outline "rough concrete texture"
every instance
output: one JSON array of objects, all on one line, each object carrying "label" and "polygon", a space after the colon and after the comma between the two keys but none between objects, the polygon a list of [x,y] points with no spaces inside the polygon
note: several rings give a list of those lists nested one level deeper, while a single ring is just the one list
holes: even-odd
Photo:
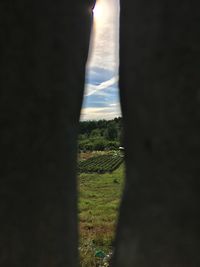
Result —
[{"label": "rough concrete texture", "polygon": [[76,143],[78,123],[84,84],[85,65],[88,52],[91,17],[91,3],[82,0],[72,1],[63,1],[25,0],[11,1],[3,0],[0,4],[1,46],[0,80],[1,96],[0,102],[1,144],[0,213],[0,266],[5,267],[73,267],[78,266],[77,217],[77,201],[75,172],[76,166]]},{"label": "rough concrete texture", "polygon": [[195,267],[200,266],[200,179],[200,64],[200,39],[199,30],[200,26],[198,1],[170,1],[166,0],[136,1],[122,0],[121,5],[120,70],[120,85],[123,115],[124,119],[127,175],[118,228],[113,266],[120,267]]},{"label": "rough concrete texture", "polygon": [[[26,0],[11,1],[3,0],[0,4],[1,46],[0,83],[1,93],[0,106],[1,140],[0,217],[0,266],[7,267],[78,267],[77,218],[77,202],[75,173],[76,165],[76,143],[78,123],[83,90],[85,65],[88,51],[91,16],[91,1],[63,1]],[[120,85],[125,134],[126,158],[126,183],[117,234],[113,267],[200,267],[199,249],[200,245],[200,214],[199,210],[200,200],[200,87],[199,64],[200,60],[199,11],[197,1],[176,0],[172,2],[166,0],[140,1],[122,0],[121,5],[120,72]]]}]

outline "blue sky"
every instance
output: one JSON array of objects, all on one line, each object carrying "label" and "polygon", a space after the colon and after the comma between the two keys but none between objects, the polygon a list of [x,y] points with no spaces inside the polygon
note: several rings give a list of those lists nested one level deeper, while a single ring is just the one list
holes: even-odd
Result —
[{"label": "blue sky", "polygon": [[118,0],[99,0],[97,3],[98,7],[97,10],[99,14],[94,15],[94,21],[93,30],[91,38],[90,53],[87,66],[84,99],[81,115],[81,120],[87,120],[110,119],[121,115],[118,92],[118,56],[119,20],[119,5]]}]

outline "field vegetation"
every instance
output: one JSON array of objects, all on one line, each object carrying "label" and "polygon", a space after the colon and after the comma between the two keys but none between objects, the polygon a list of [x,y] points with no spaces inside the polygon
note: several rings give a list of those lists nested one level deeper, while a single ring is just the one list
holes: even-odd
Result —
[{"label": "field vegetation", "polygon": [[95,172],[100,173],[111,172],[118,168],[119,166],[123,161],[123,154],[120,152],[112,152],[102,155],[100,155],[89,158],[86,160],[79,161],[78,168],[79,172],[83,172],[88,173]]},{"label": "field vegetation", "polygon": [[80,124],[79,147],[78,162],[79,194],[79,222],[80,238],[79,247],[81,267],[108,267],[113,248],[114,234],[117,222],[118,213],[123,186],[124,168],[123,160],[124,158],[123,152],[119,151],[119,146],[123,146],[123,140],[122,123],[121,118],[115,118],[114,120],[104,121],[106,120],[81,122]]},{"label": "field vegetation", "polygon": [[116,226],[121,195],[123,187],[124,167],[123,164],[113,172],[101,174],[94,173],[88,174],[82,172],[79,176],[79,217],[80,239],[80,248],[79,246],[80,253],[81,267],[86,267],[109,266],[105,256],[112,252],[112,245],[114,237],[114,233]]},{"label": "field vegetation", "polygon": [[79,147],[79,151],[97,151],[112,150],[116,150],[120,147],[118,146],[123,146],[123,141],[122,120],[120,117],[112,120],[106,121],[107,120],[91,121],[86,121],[80,122]]}]

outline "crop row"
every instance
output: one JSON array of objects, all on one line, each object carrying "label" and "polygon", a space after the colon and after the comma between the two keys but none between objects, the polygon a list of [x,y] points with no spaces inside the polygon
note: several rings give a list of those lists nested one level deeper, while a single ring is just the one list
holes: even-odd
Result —
[{"label": "crop row", "polygon": [[111,172],[118,168],[119,166],[123,161],[123,156],[120,154],[112,154],[114,155],[108,154],[110,155],[102,155],[87,159],[87,160],[79,162],[78,167],[79,172],[83,172],[87,173],[94,172],[102,173],[107,172]]}]

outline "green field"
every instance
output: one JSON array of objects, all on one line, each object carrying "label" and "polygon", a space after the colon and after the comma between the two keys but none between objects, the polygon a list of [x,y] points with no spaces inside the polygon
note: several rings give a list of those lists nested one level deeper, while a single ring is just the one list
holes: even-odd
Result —
[{"label": "green field", "polygon": [[96,256],[106,253],[107,254],[112,251],[112,243],[118,214],[118,210],[123,187],[124,173],[124,166],[122,163],[121,166],[111,173],[106,173],[102,174],[96,173],[81,173],[79,176],[79,212],[80,244],[79,250],[80,252],[81,267],[109,266],[105,263],[103,266],[101,258]]},{"label": "green field", "polygon": [[79,161],[78,167],[78,171],[81,172],[90,173],[95,172],[100,173],[111,172],[118,168],[123,161],[124,160],[124,156],[123,153],[119,152],[113,152],[106,154],[102,155],[98,155],[90,158],[86,160]]}]

